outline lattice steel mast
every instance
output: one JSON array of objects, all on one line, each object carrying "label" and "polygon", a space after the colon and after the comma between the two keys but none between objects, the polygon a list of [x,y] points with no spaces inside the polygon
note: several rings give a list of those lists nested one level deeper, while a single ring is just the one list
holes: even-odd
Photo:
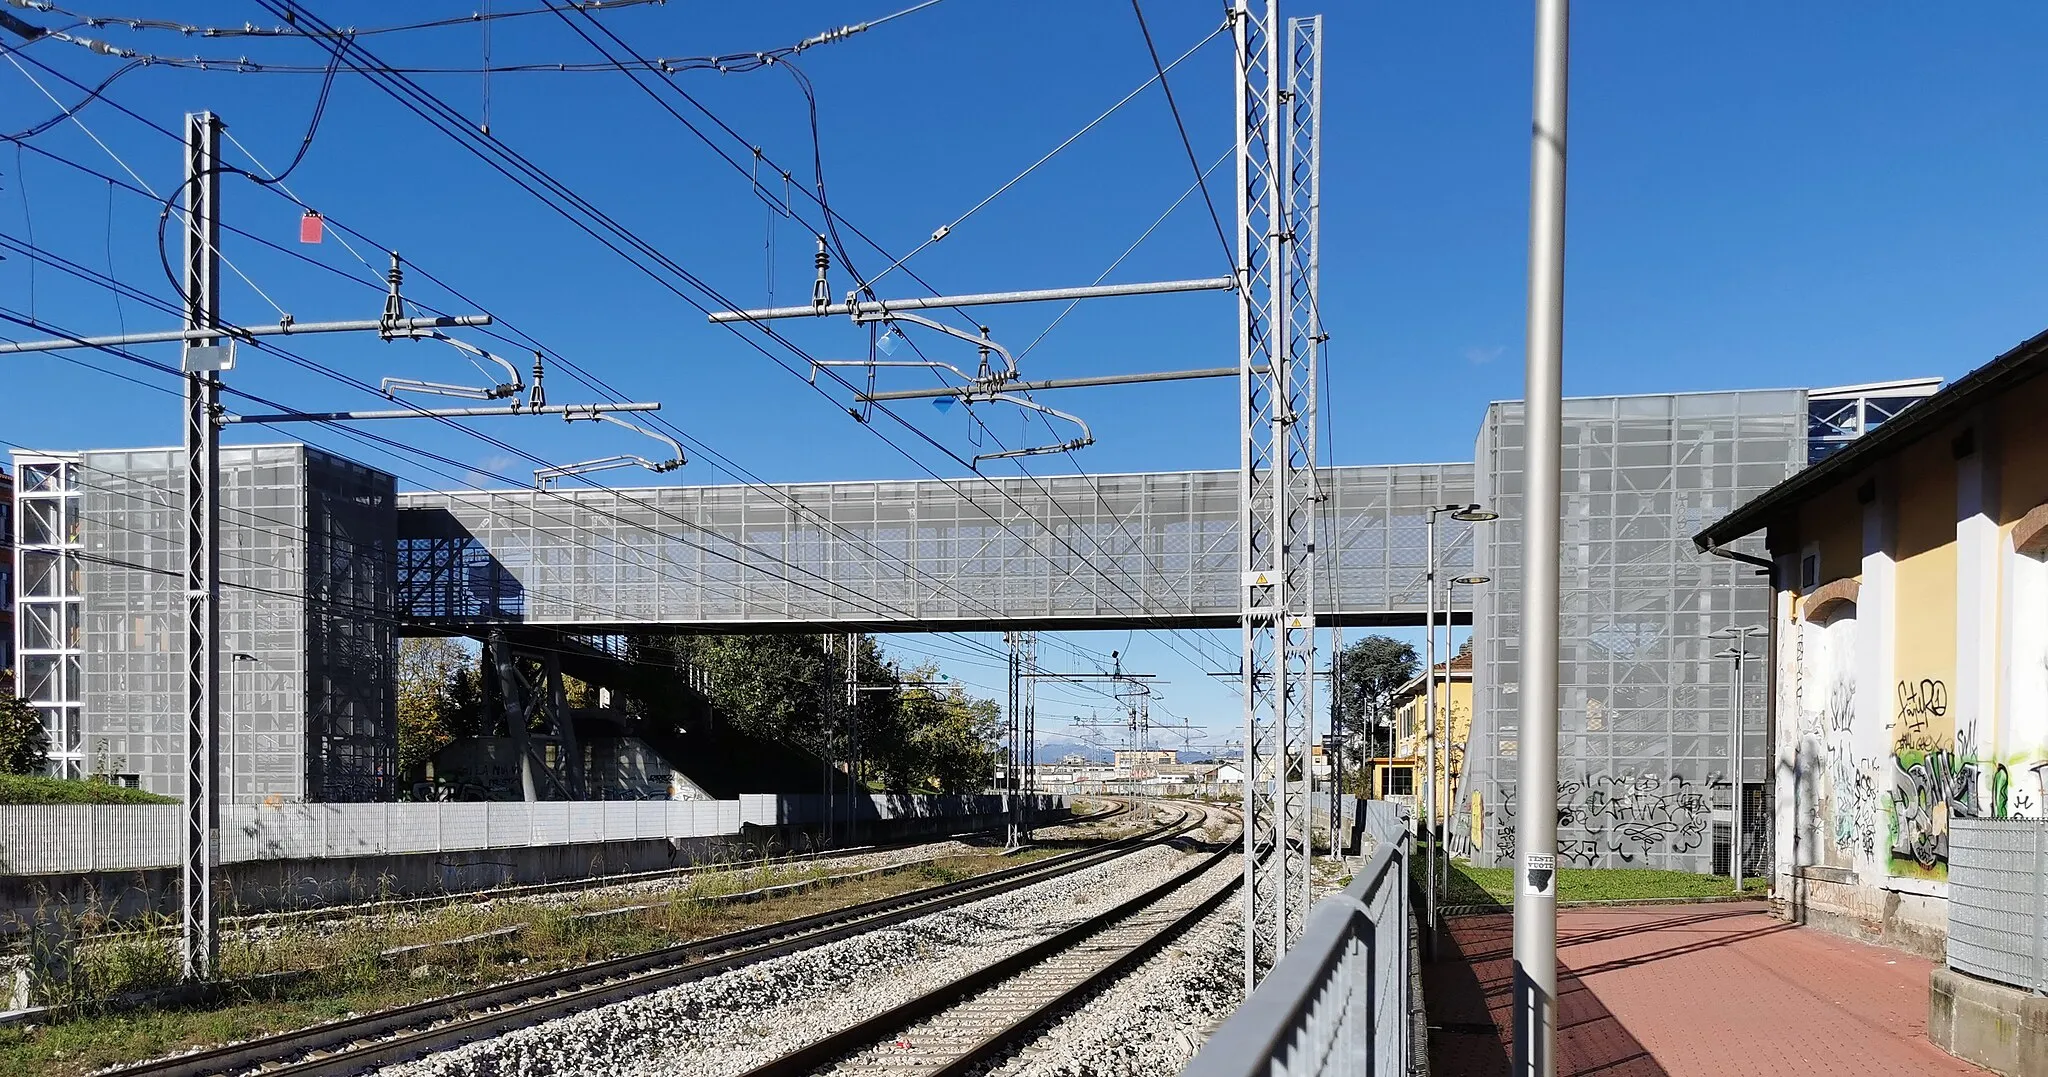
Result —
[{"label": "lattice steel mast", "polygon": [[1240,456],[1245,807],[1245,975],[1250,988],[1294,937],[1306,912],[1314,638],[1312,591],[1315,526],[1315,357],[1321,335],[1314,270],[1319,128],[1320,22],[1312,17],[1288,25],[1289,50],[1284,64],[1278,47],[1278,0],[1238,0],[1232,13],[1236,54],[1240,413]]},{"label": "lattice steel mast", "polygon": [[1290,819],[1299,819],[1302,870],[1292,892],[1299,897],[1301,915],[1289,922],[1300,925],[1312,900],[1307,866],[1313,849],[1312,762],[1316,708],[1315,632],[1317,524],[1326,495],[1317,472],[1318,384],[1321,346],[1324,340],[1317,289],[1319,270],[1319,232],[1321,15],[1288,20],[1288,63],[1283,166],[1286,218],[1283,223],[1289,258],[1286,264],[1288,331],[1289,406],[1294,420],[1288,425],[1289,491],[1287,540],[1290,594],[1302,600],[1290,604],[1285,653],[1291,690],[1300,692],[1300,705],[1290,710],[1297,717],[1287,755],[1300,766],[1299,800],[1290,802]]}]

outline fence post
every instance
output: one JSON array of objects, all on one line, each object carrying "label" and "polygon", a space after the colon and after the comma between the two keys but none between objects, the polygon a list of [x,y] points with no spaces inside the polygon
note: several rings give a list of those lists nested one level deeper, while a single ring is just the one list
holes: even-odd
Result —
[{"label": "fence post", "polygon": [[2040,823],[2035,823],[2027,829],[2034,832],[2034,921],[2031,934],[2034,938],[2034,994],[2042,994],[2042,910],[2042,891],[2048,888],[2048,880],[2042,879],[2042,831],[2048,828]]},{"label": "fence post", "polygon": [[[1416,1046],[1413,1035],[1415,1020],[1412,1010],[1416,1000],[1411,995],[1411,991],[1420,971],[1413,966],[1415,949],[1403,946],[1404,969],[1402,978],[1397,987],[1398,996],[1401,1001],[1399,1008],[1399,1027],[1401,1031],[1401,1041],[1400,1061],[1403,1077],[1413,1071]],[[1403,855],[1401,868],[1403,884],[1411,877],[1408,862],[1412,846],[1408,853]],[[1408,889],[1403,885],[1402,891],[1405,895]]]}]

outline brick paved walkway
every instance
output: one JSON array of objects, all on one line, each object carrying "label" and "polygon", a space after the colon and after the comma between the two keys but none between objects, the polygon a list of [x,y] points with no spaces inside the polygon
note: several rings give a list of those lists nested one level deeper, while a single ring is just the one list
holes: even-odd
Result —
[{"label": "brick paved walkway", "polygon": [[[1715,1075],[1982,1075],[1985,1071],[1949,1056],[1926,1041],[1928,961],[1772,919],[1762,903],[1739,903],[1564,910],[1559,913],[1559,1074],[1610,1077],[1711,1077]],[[1508,915],[1449,919],[1439,961],[1424,967],[1434,1071],[1440,1077],[1491,1077],[1508,1074],[1507,1040],[1511,1025],[1512,929]]]}]

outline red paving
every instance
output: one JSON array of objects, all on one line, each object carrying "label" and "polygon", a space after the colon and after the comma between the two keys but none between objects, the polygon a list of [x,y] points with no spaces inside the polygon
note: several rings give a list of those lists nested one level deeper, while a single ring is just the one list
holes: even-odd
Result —
[{"label": "red paving", "polygon": [[[1987,1072],[1940,1051],[1925,1039],[1930,962],[1903,953],[1788,924],[1770,916],[1761,902],[1564,910],[1559,912],[1559,1077],[1707,1077],[1711,1075],[1981,1075]],[[1440,961],[1424,966],[1433,1071],[1441,1077],[1491,1077],[1509,1074],[1507,1043],[1512,1023],[1512,918],[1491,915],[1449,919]]]}]

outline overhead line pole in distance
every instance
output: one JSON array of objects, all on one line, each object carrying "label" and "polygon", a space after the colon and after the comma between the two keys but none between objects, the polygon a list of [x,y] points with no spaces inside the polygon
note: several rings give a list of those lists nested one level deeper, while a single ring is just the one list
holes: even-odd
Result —
[{"label": "overhead line pole in distance", "polygon": [[220,307],[220,220],[221,176],[219,137],[225,126],[213,112],[193,112],[186,115],[182,210],[185,219],[183,261],[184,326],[177,329],[20,342],[0,346],[0,354],[88,349],[109,350],[136,345],[180,342],[183,390],[183,525],[185,660],[185,832],[180,874],[180,974],[189,981],[214,979],[218,969],[218,906],[213,894],[214,872],[219,860],[219,459],[221,426],[236,422],[333,422],[360,419],[471,417],[516,414],[557,414],[582,418],[610,411],[653,411],[656,403],[545,405],[538,401],[493,407],[233,416],[222,408],[222,372],[234,366],[236,341],[265,336],[342,332],[375,332],[387,339],[406,339],[418,331],[490,325],[488,313],[424,318],[404,317],[398,256],[394,253],[384,318],[245,327],[223,323]]},{"label": "overhead line pole in distance", "polygon": [[1568,0],[1536,0],[1524,427],[1526,461],[1522,556],[1524,571],[1520,632],[1520,690],[1516,888],[1513,921],[1513,1072],[1516,1077],[1554,1077],[1557,1028],[1555,879],[1558,716],[1558,662],[1564,239],[1568,68]]}]

